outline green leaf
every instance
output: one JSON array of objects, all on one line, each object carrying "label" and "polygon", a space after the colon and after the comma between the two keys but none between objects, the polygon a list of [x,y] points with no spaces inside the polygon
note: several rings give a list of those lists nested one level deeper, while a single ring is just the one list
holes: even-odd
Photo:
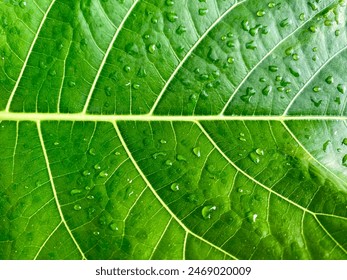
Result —
[{"label": "green leaf", "polygon": [[345,67],[347,63],[346,2],[339,0],[266,2],[253,0],[177,1],[107,0],[99,1],[77,0],[13,1],[5,0],[0,5],[0,259],[347,259],[347,101]]}]

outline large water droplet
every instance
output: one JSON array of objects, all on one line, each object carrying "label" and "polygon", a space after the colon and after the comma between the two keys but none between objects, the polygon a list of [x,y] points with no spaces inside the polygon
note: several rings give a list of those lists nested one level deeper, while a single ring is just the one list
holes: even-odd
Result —
[{"label": "large water droplet", "polygon": [[193,153],[198,157],[202,156],[201,155],[201,148],[199,147],[194,147],[193,149]]},{"label": "large water droplet", "polygon": [[95,148],[90,148],[88,151],[89,154],[93,156],[97,155],[96,154],[96,152]]},{"label": "large water droplet", "polygon": [[262,91],[262,94],[266,96],[272,91],[272,86],[271,85],[267,85]]},{"label": "large water droplet", "polygon": [[200,8],[199,11],[199,15],[202,16],[206,15],[208,13],[208,9],[206,8]]},{"label": "large water droplet", "polygon": [[332,141],[328,140],[323,144],[323,151],[326,152],[328,147],[331,142]]},{"label": "large water droplet", "polygon": [[340,93],[344,94],[345,90],[345,86],[342,84],[338,84],[337,89]]},{"label": "large water droplet", "polygon": [[157,48],[158,47],[154,44],[150,44],[148,47],[148,51],[152,54],[154,54],[156,52]]},{"label": "large water droplet", "polygon": [[342,161],[342,165],[346,167],[347,167],[347,154],[343,157]]},{"label": "large water droplet", "polygon": [[133,43],[128,43],[125,47],[126,54],[127,53],[131,55],[137,55],[139,53],[139,49],[137,45],[136,44],[132,42]]},{"label": "large water droplet", "polygon": [[249,31],[250,27],[249,26],[249,21],[247,20],[243,20],[241,23],[242,29],[246,31]]},{"label": "large water droplet", "polygon": [[203,207],[201,213],[203,218],[207,220],[207,219],[211,219],[211,214],[218,208],[214,205],[208,205]]},{"label": "large water droplet", "polygon": [[331,84],[335,81],[334,80],[332,76],[328,76],[325,80],[325,81],[327,84]]},{"label": "large water droplet", "polygon": [[342,142],[342,144],[347,146],[347,138],[344,138]]},{"label": "large water droplet", "polygon": [[278,71],[278,67],[274,65],[271,65],[268,67],[269,71],[273,72],[277,72]]},{"label": "large water droplet", "polygon": [[74,210],[78,211],[82,209],[82,208],[79,204],[75,204],[77,205],[74,205],[73,209],[74,207]]},{"label": "large water droplet", "polygon": [[186,27],[182,25],[181,25],[176,29],[176,33],[180,35],[186,32]]},{"label": "large water droplet", "polygon": [[180,187],[179,189],[179,184],[177,183],[173,183],[173,185],[172,183],[170,187],[171,189],[171,190],[175,192],[179,191]]},{"label": "large water droplet", "polygon": [[76,195],[82,193],[82,190],[80,189],[75,189],[71,190],[70,194],[72,195]]},{"label": "large water droplet", "polygon": [[106,170],[104,170],[100,172],[99,175],[99,176],[105,178],[106,176],[107,178],[109,174],[108,173]]},{"label": "large water droplet", "polygon": [[172,12],[168,12],[166,15],[166,17],[171,23],[172,21],[172,23],[177,21],[178,17],[176,13]]},{"label": "large water droplet", "polygon": [[262,17],[267,13],[263,10],[258,10],[256,14],[257,14],[258,17]]},{"label": "large water droplet", "polygon": [[249,155],[249,156],[252,161],[253,162],[257,164],[260,162],[260,158],[259,155],[254,152],[251,152]]},{"label": "large water droplet", "polygon": [[247,42],[245,46],[246,46],[246,49],[255,50],[257,47],[254,41],[253,40],[248,42]]}]

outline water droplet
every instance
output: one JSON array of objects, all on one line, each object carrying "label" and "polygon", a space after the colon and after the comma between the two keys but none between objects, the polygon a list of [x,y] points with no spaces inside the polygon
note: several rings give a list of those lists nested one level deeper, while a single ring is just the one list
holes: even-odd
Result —
[{"label": "water droplet", "polygon": [[341,100],[340,97],[336,97],[334,100],[334,102],[338,104],[339,106],[341,104]]},{"label": "water droplet", "polygon": [[172,21],[172,23],[177,21],[178,17],[176,13],[172,12],[168,12],[166,15],[166,17],[171,23]]},{"label": "water droplet", "polygon": [[277,5],[273,2],[269,2],[268,5],[269,8],[273,8]]},{"label": "water droplet", "polygon": [[317,29],[316,26],[311,26],[307,29],[312,33],[315,33]]},{"label": "water droplet", "polygon": [[132,42],[133,43],[128,43],[125,47],[125,52],[133,56],[133,55],[137,55],[139,53],[139,49],[137,45],[136,44]]},{"label": "water droplet", "polygon": [[315,92],[320,92],[321,90],[322,89],[318,86],[315,86],[315,88],[314,86],[312,90]]},{"label": "water droplet", "polygon": [[142,66],[141,66],[138,71],[137,74],[138,77],[143,78],[147,76],[147,74],[145,68]]},{"label": "water droplet", "polygon": [[113,231],[118,231],[119,229],[116,223],[111,223],[110,225],[110,229]]},{"label": "water droplet", "polygon": [[338,84],[337,89],[340,93],[344,94],[345,90],[345,86],[342,84]]},{"label": "water droplet", "polygon": [[234,58],[232,57],[228,57],[227,62],[230,64],[234,63]]},{"label": "water droplet", "polygon": [[311,2],[308,2],[308,4],[312,10],[312,11],[316,11],[318,8],[316,4]]},{"label": "water droplet", "polygon": [[100,234],[100,232],[98,231],[94,231],[93,234],[95,236],[99,236]]},{"label": "water droplet", "polygon": [[44,61],[40,61],[39,66],[41,69],[46,69],[47,67],[46,63]]},{"label": "water droplet", "polygon": [[243,193],[243,189],[241,188],[237,188],[237,192],[239,193]]},{"label": "water droplet", "polygon": [[257,148],[256,150],[256,154],[263,156],[264,154],[264,150],[260,148]]},{"label": "water droplet", "polygon": [[325,81],[327,84],[331,84],[335,81],[334,80],[332,76],[328,76],[325,80]]},{"label": "water droplet", "polygon": [[74,207],[74,210],[78,211],[82,209],[82,208],[79,204],[75,204],[77,205],[74,205],[73,209]]},{"label": "water droplet", "polygon": [[254,44],[256,43],[252,40],[252,41],[247,42],[245,46],[246,46],[246,49],[254,50],[258,47]]},{"label": "water droplet", "polygon": [[242,29],[246,31],[249,31],[250,27],[249,26],[249,21],[247,20],[243,20],[241,23]]},{"label": "water droplet", "polygon": [[262,77],[258,79],[260,80],[258,81],[262,82],[266,82],[266,79],[263,77]]},{"label": "water droplet", "polygon": [[228,40],[227,45],[229,48],[234,48],[235,46],[235,45],[233,41],[229,41]]},{"label": "water droplet", "polygon": [[281,87],[277,87],[277,90],[280,92],[282,92],[286,89],[284,87],[280,86]]},{"label": "water droplet", "polygon": [[215,62],[219,60],[219,58],[218,54],[214,48],[210,47],[208,52],[207,57],[213,62]]},{"label": "water droplet", "polygon": [[181,25],[176,29],[176,33],[180,35],[186,32],[186,27],[182,25]]},{"label": "water droplet", "polygon": [[238,139],[243,142],[244,142],[248,141],[243,137],[239,137]]},{"label": "water droplet", "polygon": [[19,5],[21,8],[25,8],[27,6],[27,2],[25,1],[21,1],[19,4]]},{"label": "water droplet", "polygon": [[255,92],[254,88],[250,87],[248,87],[246,91],[246,94],[241,96],[240,99],[245,102],[248,103],[249,103],[252,97],[253,96],[254,96],[256,92]]},{"label": "water droplet", "polygon": [[211,215],[217,208],[216,206],[212,205],[208,205],[203,207],[201,212],[202,216],[205,220],[210,219],[211,219]]},{"label": "water droplet", "polygon": [[342,165],[346,167],[347,167],[347,154],[343,157],[342,161]]},{"label": "water droplet", "polygon": [[323,144],[323,151],[326,152],[327,150],[328,146],[331,142],[332,141],[328,140]]},{"label": "water droplet", "polygon": [[107,177],[109,176],[107,175],[109,175],[107,171],[103,170],[105,171],[101,171],[99,174],[99,176],[104,178]]},{"label": "water droplet", "polygon": [[165,157],[167,154],[163,152],[158,152],[156,153],[155,153],[152,155],[153,159],[156,159],[161,156]]},{"label": "water droplet", "polygon": [[185,157],[182,155],[178,154],[176,157],[177,160],[180,161],[187,161]]},{"label": "water droplet", "polygon": [[342,142],[342,144],[347,146],[347,138],[344,138]]},{"label": "water droplet", "polygon": [[257,164],[261,161],[260,160],[259,155],[258,156],[255,152],[251,152],[249,155],[249,156],[252,161],[253,162]]},{"label": "water droplet", "polygon": [[260,11],[256,11],[258,12],[256,13],[258,17],[262,17],[266,14],[264,10],[258,10]]},{"label": "water droplet", "polygon": [[60,143],[58,142],[54,142],[54,146],[58,146]]},{"label": "water droplet", "polygon": [[198,157],[202,156],[201,155],[201,151],[200,147],[197,147],[193,148],[193,153]]},{"label": "water droplet", "polygon": [[335,36],[338,37],[340,34],[340,30],[336,30],[335,32]]},{"label": "water droplet", "polygon": [[90,148],[88,152],[90,155],[95,156],[96,155],[96,151],[95,148]]},{"label": "water droplet", "polygon": [[278,71],[278,67],[273,65],[270,65],[268,69],[269,69],[269,71],[273,72],[277,72]]},{"label": "water droplet", "polygon": [[157,48],[158,47],[154,44],[152,44],[148,46],[148,51],[152,54],[156,52]]},{"label": "water droplet", "polygon": [[299,15],[299,19],[302,21],[304,21],[306,17],[304,13],[302,13]]},{"label": "water droplet", "polygon": [[285,54],[288,56],[292,55],[294,52],[294,48],[292,47],[290,47],[285,50]]},{"label": "water droplet", "polygon": [[290,66],[289,70],[291,74],[295,77],[299,77],[300,75],[300,73],[292,68]]},{"label": "water droplet", "polygon": [[115,156],[119,156],[121,153],[119,152],[115,152]]},{"label": "water droplet", "polygon": [[98,170],[102,169],[101,168],[100,164],[95,164],[94,167],[94,169]]},{"label": "water droplet", "polygon": [[208,13],[208,9],[206,8],[200,8],[199,11],[199,15],[202,16],[206,15]]},{"label": "water droplet", "polygon": [[129,73],[131,71],[131,67],[127,65],[125,66],[124,66],[123,70],[127,73]]},{"label": "water droplet", "polygon": [[94,199],[94,196],[93,195],[89,195],[88,194],[87,199],[92,200]]},{"label": "water droplet", "polygon": [[82,190],[80,189],[75,189],[71,190],[70,194],[73,195],[74,195],[82,193]]},{"label": "water droplet", "polygon": [[319,107],[321,105],[322,101],[322,100],[317,101],[315,100],[311,97],[311,102],[313,103],[315,107]]},{"label": "water droplet", "polygon": [[287,26],[292,23],[291,22],[287,17],[286,19],[282,20],[279,25],[281,26],[279,27],[283,27],[282,28]]},{"label": "water droplet", "polygon": [[266,96],[272,91],[272,86],[271,85],[267,85],[262,91],[262,94]]},{"label": "water droplet", "polygon": [[296,53],[295,52],[292,56],[293,60],[295,61],[299,60],[299,55]]},{"label": "water droplet", "polygon": [[84,170],[82,174],[85,176],[90,176],[90,174],[91,174],[89,170]]},{"label": "water droplet", "polygon": [[258,215],[257,214],[253,214],[252,219],[253,222],[255,223]]},{"label": "water droplet", "polygon": [[136,83],[135,82],[132,86],[132,87],[134,90],[138,90],[140,88],[140,84]]},{"label": "water droplet", "polygon": [[173,183],[170,188],[171,188],[171,190],[175,192],[179,191],[180,187],[179,189],[179,184],[177,183]]},{"label": "water droplet", "polygon": [[172,164],[174,163],[170,160],[166,160],[165,163],[165,165],[170,166],[174,165]]}]

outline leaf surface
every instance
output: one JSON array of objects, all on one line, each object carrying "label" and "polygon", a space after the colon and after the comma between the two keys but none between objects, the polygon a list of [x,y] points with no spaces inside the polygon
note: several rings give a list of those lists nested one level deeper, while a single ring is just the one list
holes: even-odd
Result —
[{"label": "leaf surface", "polygon": [[252,0],[176,1],[109,0],[103,1],[30,0],[26,1],[2,1],[0,8],[0,259],[347,259],[347,108],[345,66],[347,62],[346,3],[338,0],[265,2]]}]

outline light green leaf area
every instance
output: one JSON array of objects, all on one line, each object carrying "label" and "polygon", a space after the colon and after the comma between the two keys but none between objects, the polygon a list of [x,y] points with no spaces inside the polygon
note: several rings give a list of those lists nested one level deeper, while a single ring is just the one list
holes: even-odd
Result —
[{"label": "light green leaf area", "polygon": [[6,0],[0,2],[0,259],[301,259],[347,259],[347,82],[346,75],[347,55],[346,0],[319,0],[242,1],[226,0],[185,1],[181,0],[98,0],[30,0],[22,1]]}]

